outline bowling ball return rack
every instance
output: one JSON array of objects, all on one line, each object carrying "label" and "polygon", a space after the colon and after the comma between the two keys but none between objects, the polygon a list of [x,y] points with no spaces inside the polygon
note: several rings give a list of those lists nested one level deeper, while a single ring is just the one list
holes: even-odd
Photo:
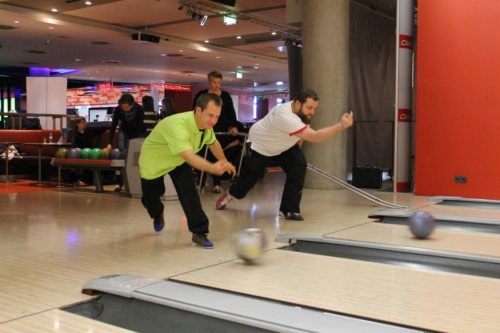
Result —
[{"label": "bowling ball return rack", "polygon": [[[469,216],[451,215],[445,215],[433,214],[434,220],[435,218],[437,228],[444,228],[452,230],[460,231],[481,232],[497,234],[500,234],[500,220],[498,219],[474,217]],[[412,212],[408,211],[380,210],[377,210],[370,213],[368,217],[376,219],[375,222],[380,223],[403,225],[408,225],[408,219]]]},{"label": "bowling ball return rack", "polygon": [[270,332],[316,332],[320,333],[332,332],[332,327],[339,332],[393,333],[398,332],[423,332],[419,330],[390,323],[380,322],[301,306],[227,291],[170,280],[154,279],[136,275],[118,274],[91,279],[83,286],[82,293],[95,296],[93,300],[63,308],[62,310],[113,325],[140,332],[212,333],[217,332],[257,333]]},{"label": "bowling ball return rack", "polygon": [[430,202],[438,205],[453,206],[472,208],[479,209],[495,209],[500,210],[500,200],[483,199],[475,198],[470,198],[447,196],[435,196],[428,198]]},{"label": "bowling ball return rack", "polygon": [[84,169],[92,171],[93,175],[96,193],[100,193],[104,191],[103,187],[102,172],[104,170],[111,170],[120,171],[123,176],[125,189],[128,194],[129,192],[129,188],[126,173],[126,162],[124,159],[118,160],[101,160],[79,159],[67,159],[53,158],[51,162],[52,165],[58,168],[58,187],[62,187],[61,182],[61,169]]},{"label": "bowling ball return rack", "polygon": [[406,246],[402,246],[372,242],[316,236],[312,236],[296,234],[279,234],[275,241],[288,244],[280,249],[286,250],[328,256],[371,262],[386,264],[429,271],[437,271],[493,278],[500,279],[500,258],[491,256],[477,255],[473,254]]}]

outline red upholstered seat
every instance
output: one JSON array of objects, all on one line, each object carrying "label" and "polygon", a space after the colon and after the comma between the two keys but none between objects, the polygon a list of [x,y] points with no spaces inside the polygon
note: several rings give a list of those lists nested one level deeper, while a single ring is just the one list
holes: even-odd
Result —
[{"label": "red upholstered seat", "polygon": [[[0,142],[17,142],[21,143],[21,149],[28,155],[38,155],[38,149],[36,146],[26,145],[22,145],[22,143],[42,143],[44,138],[48,141],[49,139],[49,134],[52,133],[53,137],[53,142],[57,142],[61,136],[61,130],[0,130]],[[57,150],[57,148],[51,147],[42,147],[42,155],[47,156],[53,156]]]}]

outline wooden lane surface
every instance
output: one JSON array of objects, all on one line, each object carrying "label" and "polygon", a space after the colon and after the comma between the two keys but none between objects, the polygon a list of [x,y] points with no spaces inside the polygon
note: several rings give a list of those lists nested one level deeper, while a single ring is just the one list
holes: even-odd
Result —
[{"label": "wooden lane surface", "polygon": [[495,256],[500,257],[500,234],[495,234],[464,232],[454,231],[436,228],[429,238],[424,240],[416,239],[411,233],[408,226],[387,224],[374,222],[357,226],[342,231],[326,234],[325,237],[336,238],[381,243],[400,246],[406,246],[464,253],[489,256]]},{"label": "wooden lane surface", "polygon": [[439,272],[425,272],[396,266],[280,250],[270,250],[261,265],[245,265],[238,260],[179,275],[171,279],[290,303],[390,322],[433,330],[451,332],[500,332],[500,280]]},{"label": "wooden lane surface", "polygon": [[32,315],[13,321],[5,323],[0,326],[0,332],[5,333],[17,333],[21,332],[26,333],[53,332],[70,332],[115,333],[121,333],[132,332],[132,331],[121,328],[84,317],[56,309]]}]

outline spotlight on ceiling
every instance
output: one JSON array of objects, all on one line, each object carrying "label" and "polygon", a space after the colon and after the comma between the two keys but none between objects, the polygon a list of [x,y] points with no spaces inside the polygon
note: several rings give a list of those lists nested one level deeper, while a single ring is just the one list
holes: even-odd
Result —
[{"label": "spotlight on ceiling", "polygon": [[201,20],[200,22],[200,26],[204,26],[206,23],[208,19],[208,16],[206,15],[204,15]]}]

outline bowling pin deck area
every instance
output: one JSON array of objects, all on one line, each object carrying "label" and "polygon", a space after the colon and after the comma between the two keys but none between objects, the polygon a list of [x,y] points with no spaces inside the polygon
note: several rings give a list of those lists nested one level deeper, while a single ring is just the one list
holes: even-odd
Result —
[{"label": "bowling pin deck area", "polygon": [[[495,233],[464,231],[438,227],[427,240],[416,240],[405,225],[380,223],[368,216],[379,208],[347,190],[304,190],[302,212],[306,220],[302,222],[282,220],[277,215],[283,179],[281,174],[273,174],[257,185],[245,200],[234,200],[226,211],[217,211],[213,208],[217,195],[205,192],[201,201],[210,220],[210,238],[215,244],[214,250],[203,250],[190,245],[190,237],[178,202],[165,202],[166,229],[160,234],[153,233],[152,224],[139,200],[121,196],[71,192],[62,190],[27,193],[2,194],[5,200],[0,200],[0,245],[3,254],[0,259],[2,291],[0,302],[0,332],[80,331],[105,332],[123,332],[127,330],[60,310],[72,305],[94,299],[81,293],[82,286],[91,279],[111,274],[126,273],[196,285],[369,320],[418,329],[453,332],[495,332],[500,330],[500,279],[464,274],[425,270],[413,265],[401,266],[284,250],[287,244],[272,241],[279,235],[296,234],[350,241],[368,242],[390,246],[442,251],[500,259],[500,235]],[[405,213],[423,209],[435,215],[457,216],[500,221],[500,208],[453,207],[436,204],[426,197],[370,191],[386,201],[409,206]],[[247,265],[234,254],[232,235],[247,226],[257,227],[266,233],[270,243],[261,264]]]}]

